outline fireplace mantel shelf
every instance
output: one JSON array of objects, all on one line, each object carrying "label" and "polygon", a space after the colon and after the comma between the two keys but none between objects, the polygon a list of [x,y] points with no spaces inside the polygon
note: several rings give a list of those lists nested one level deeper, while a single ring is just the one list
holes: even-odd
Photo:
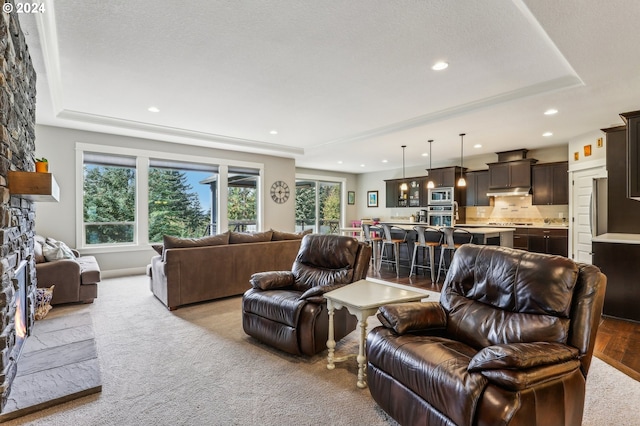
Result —
[{"label": "fireplace mantel shelf", "polygon": [[28,172],[20,171],[8,171],[8,184],[11,195],[21,197],[32,201],[43,202],[59,202],[60,190],[54,176],[50,173]]}]

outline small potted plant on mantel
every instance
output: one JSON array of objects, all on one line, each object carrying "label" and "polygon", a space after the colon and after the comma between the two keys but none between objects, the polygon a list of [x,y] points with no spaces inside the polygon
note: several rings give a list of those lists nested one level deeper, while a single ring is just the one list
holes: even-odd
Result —
[{"label": "small potted plant on mantel", "polygon": [[35,164],[36,172],[43,173],[48,173],[48,161],[46,158],[42,157],[40,158],[36,158],[35,160]]}]

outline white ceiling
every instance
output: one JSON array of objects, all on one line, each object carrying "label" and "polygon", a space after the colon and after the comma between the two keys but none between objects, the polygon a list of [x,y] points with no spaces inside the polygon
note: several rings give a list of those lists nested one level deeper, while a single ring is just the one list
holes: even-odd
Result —
[{"label": "white ceiling", "polygon": [[[38,75],[37,122],[41,124],[143,137],[172,142],[293,157],[297,166],[356,173],[395,169],[402,167],[402,145],[406,145],[406,167],[427,164],[428,139],[433,139],[433,166],[457,161],[460,154],[460,133],[465,131],[465,155],[476,155],[520,148],[532,149],[565,143],[571,138],[621,122],[618,113],[640,109],[640,30],[640,8],[636,0],[419,0],[208,0],[181,2],[162,0],[45,0],[46,13],[19,16]],[[430,67],[443,59],[450,68],[437,72]],[[543,114],[549,107],[560,111],[551,117]],[[148,112],[149,106],[156,106],[161,112]]]}]

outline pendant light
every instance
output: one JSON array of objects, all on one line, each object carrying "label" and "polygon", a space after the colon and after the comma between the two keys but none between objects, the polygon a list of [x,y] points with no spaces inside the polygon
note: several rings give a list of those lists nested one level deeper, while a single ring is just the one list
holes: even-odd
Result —
[{"label": "pendant light", "polygon": [[427,185],[427,189],[431,189],[435,188],[435,184],[432,178],[431,179],[432,159],[432,146],[433,140],[428,140],[429,146],[429,167],[427,177],[428,175],[429,179]]},{"label": "pendant light", "polygon": [[461,137],[461,166],[460,177],[457,183],[458,188],[459,187],[466,187],[466,181],[464,177],[463,170],[463,139],[465,135],[465,133],[461,133],[459,136]]},{"label": "pendant light", "polygon": [[[405,178],[405,151],[406,145],[402,145],[403,153],[403,181]],[[406,182],[402,182],[402,183],[400,186],[400,190],[402,191],[406,191],[408,190],[408,186]]]}]

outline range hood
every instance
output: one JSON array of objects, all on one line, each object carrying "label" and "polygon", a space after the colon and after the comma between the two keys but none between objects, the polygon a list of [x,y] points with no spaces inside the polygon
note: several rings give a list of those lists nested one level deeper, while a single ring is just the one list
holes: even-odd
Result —
[{"label": "range hood", "polygon": [[509,188],[493,188],[488,191],[486,196],[526,196],[530,194],[531,187],[511,187]]}]

